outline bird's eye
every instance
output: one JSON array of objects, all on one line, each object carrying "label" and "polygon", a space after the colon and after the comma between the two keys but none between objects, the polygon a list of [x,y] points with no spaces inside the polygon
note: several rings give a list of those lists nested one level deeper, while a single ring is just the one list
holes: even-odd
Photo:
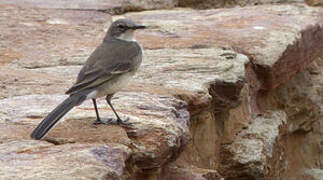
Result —
[{"label": "bird's eye", "polygon": [[125,29],[127,27],[125,25],[119,24],[117,27],[121,29]]}]

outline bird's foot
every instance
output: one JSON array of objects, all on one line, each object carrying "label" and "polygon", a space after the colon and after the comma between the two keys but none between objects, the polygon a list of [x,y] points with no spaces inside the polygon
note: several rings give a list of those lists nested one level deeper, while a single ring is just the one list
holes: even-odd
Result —
[{"label": "bird's foot", "polygon": [[129,118],[128,116],[127,118],[123,119],[119,118],[115,119],[117,118],[108,118],[108,120],[110,123],[111,124],[117,125],[126,126],[132,125],[132,123],[128,122]]},{"label": "bird's foot", "polygon": [[116,125],[127,126],[131,126],[132,124],[133,123],[129,122],[128,123],[129,117],[128,117],[124,119],[119,118],[119,119],[112,118],[108,118],[108,119],[104,121],[105,120],[97,119],[97,120],[93,122],[93,125],[105,124],[106,125]]},{"label": "bird's foot", "polygon": [[128,122],[130,118],[128,117],[124,119],[119,119],[121,118],[117,119],[117,124],[126,126],[131,125],[133,124],[130,122]]},{"label": "bird's foot", "polygon": [[112,124],[112,121],[109,119],[105,121],[104,121],[100,119],[96,119],[93,123],[93,125],[97,125],[102,124],[108,125]]}]

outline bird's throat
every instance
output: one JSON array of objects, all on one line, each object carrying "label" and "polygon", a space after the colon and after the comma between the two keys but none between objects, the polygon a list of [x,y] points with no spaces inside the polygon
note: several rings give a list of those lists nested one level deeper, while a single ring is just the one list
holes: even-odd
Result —
[{"label": "bird's throat", "polygon": [[136,41],[135,37],[134,32],[133,30],[127,30],[124,34],[123,32],[120,36],[116,37],[121,40],[134,42],[135,41]]}]

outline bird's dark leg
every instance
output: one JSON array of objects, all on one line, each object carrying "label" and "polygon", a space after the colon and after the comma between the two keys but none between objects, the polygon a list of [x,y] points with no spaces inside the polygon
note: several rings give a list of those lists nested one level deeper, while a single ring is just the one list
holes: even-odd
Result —
[{"label": "bird's dark leg", "polygon": [[95,109],[97,119],[93,122],[94,125],[101,124],[106,124],[106,122],[105,122],[100,119],[98,110],[97,106],[96,99],[92,99],[93,104]]},{"label": "bird's dark leg", "polygon": [[130,119],[128,118],[124,119],[124,120],[120,118],[113,106],[111,102],[111,98],[113,97],[113,93],[112,95],[108,95],[106,96],[106,100],[109,105],[117,118],[117,124],[127,125],[131,124],[126,122]]}]

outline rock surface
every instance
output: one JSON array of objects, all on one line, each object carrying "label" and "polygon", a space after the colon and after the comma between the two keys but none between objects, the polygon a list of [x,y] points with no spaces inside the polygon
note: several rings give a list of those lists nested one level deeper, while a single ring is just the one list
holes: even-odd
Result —
[{"label": "rock surface", "polygon": [[[313,9],[303,5],[295,6],[285,5],[287,6],[267,6],[242,8],[199,11],[180,10],[164,11],[157,12],[153,11],[149,11],[133,14],[129,12],[129,17],[140,20],[153,27],[149,32],[139,34],[148,48],[158,48],[162,47],[177,48],[207,46],[230,46],[240,52],[249,56],[256,72],[260,76],[259,79],[263,82],[260,88],[265,89],[275,87],[286,80],[305,67],[316,57],[321,53],[322,43],[319,41],[322,37],[322,13],[319,8]],[[165,34],[166,36],[158,43],[157,39]],[[310,44],[303,44],[308,41],[314,42]],[[284,17],[284,12],[291,12]],[[286,73],[283,77],[280,73]],[[160,21],[155,21],[156,17]],[[294,67],[291,69],[286,67]]]},{"label": "rock surface", "polygon": [[279,135],[279,127],[284,124],[286,124],[286,113],[279,111],[274,112],[268,112],[262,116],[256,117],[250,125],[245,129],[240,132],[237,136],[234,142],[229,146],[230,152],[233,156],[234,163],[238,164],[235,166],[240,166],[240,173],[243,174],[244,173],[250,175],[255,179],[262,179],[264,175],[264,171],[268,162],[266,162],[266,158],[272,158],[274,145],[276,140]]},{"label": "rock surface", "polygon": [[178,0],[57,0],[53,1],[49,0],[13,0],[9,1],[0,2],[0,4],[11,5],[15,5],[19,6],[23,8],[27,7],[31,8],[52,9],[62,9],[73,10],[100,11],[104,11],[113,14],[121,14],[130,11],[150,10],[157,9],[167,9],[174,8],[178,4]]},{"label": "rock surface", "polygon": [[162,174],[162,177],[159,178],[162,180],[224,180],[224,179],[217,171],[208,169],[194,168],[184,168],[174,167],[170,165],[170,166],[165,169],[164,170],[161,174]]},{"label": "rock surface", "polygon": [[308,5],[315,6],[323,6],[323,1],[321,0],[306,0],[306,2]]},{"label": "rock surface", "polygon": [[292,3],[303,2],[303,0],[179,0],[179,6],[196,8],[201,9],[215,8],[232,7],[238,6],[255,5],[265,4],[284,3]]},{"label": "rock surface", "polygon": [[312,178],[314,180],[319,180],[323,178],[323,170],[321,169],[310,169],[306,171],[306,173],[308,176],[308,178]]},{"label": "rock surface", "polygon": [[[305,2],[302,0],[57,0],[53,1],[49,0],[11,0],[9,1],[4,1],[0,2],[0,4],[9,5],[16,5],[23,8],[27,7],[30,8],[53,9],[77,10],[94,11],[101,11],[109,13],[114,15],[134,11],[150,10],[167,9],[173,9],[177,7],[188,7],[192,8],[203,9],[231,7],[251,5],[269,4],[288,3],[296,3]],[[322,4],[320,0],[305,0],[311,5],[318,5]]]},{"label": "rock surface", "polygon": [[[120,93],[120,97],[116,97],[115,106],[119,111],[122,117],[126,111],[133,125],[126,129],[116,126],[107,127],[103,126],[95,126],[90,124],[95,120],[95,114],[89,101],[72,112],[56,127],[48,134],[45,140],[59,146],[54,148],[58,148],[62,145],[72,143],[76,145],[79,144],[88,143],[87,148],[98,143],[102,144],[109,143],[117,143],[131,148],[127,153],[136,166],[143,170],[157,169],[165,163],[176,157],[183,147],[188,141],[190,137],[188,130],[188,123],[189,117],[188,113],[185,109],[185,103],[168,96],[152,95],[147,93],[134,92]],[[67,96],[52,95],[33,95],[19,96],[5,99],[0,101],[1,113],[0,125],[3,133],[0,141],[4,143],[2,147],[6,147],[5,142],[17,141],[16,145],[23,146],[20,142],[24,142],[31,132],[32,128],[36,126],[45,115]],[[102,152],[101,158],[119,157],[112,152],[110,153]],[[107,113],[101,113],[101,116],[113,116],[112,112]],[[121,163],[125,164],[128,158],[123,158]],[[98,109],[106,109],[100,103]],[[122,109],[116,104],[124,104]],[[115,176],[120,177],[124,173],[119,173]],[[130,168],[134,168],[131,164],[127,164]],[[28,101],[28,106],[23,105]],[[21,151],[23,156],[26,151]],[[111,163],[108,158],[106,163]],[[116,167],[121,168],[119,163]],[[33,162],[26,161],[32,165]],[[78,155],[76,151],[72,153]],[[6,153],[11,153],[3,150]],[[15,107],[22,107],[18,109]]]},{"label": "rock surface", "polygon": [[130,157],[130,150],[125,146],[118,144],[69,144],[58,146],[56,146],[50,143],[31,140],[21,140],[17,141],[13,141],[2,144],[0,149],[1,159],[0,163],[2,168],[1,168],[0,173],[1,179],[60,179],[63,177],[66,179],[111,179],[126,178],[129,176],[126,172]]},{"label": "rock surface", "polygon": [[[0,3],[0,121],[1,163],[0,177],[6,179],[28,178],[57,179],[59,174],[69,179],[73,177],[88,179],[217,179],[270,179],[276,177],[283,179],[300,179],[311,174],[309,169],[322,169],[323,160],[320,155],[323,150],[321,143],[322,131],[323,83],[322,79],[323,25],[323,10],[302,4],[292,5],[268,5],[229,9],[196,10],[188,9],[160,10],[129,13],[114,18],[130,17],[150,26],[147,30],[137,32],[138,40],[144,44],[145,58],[140,71],[126,89],[116,95],[112,101],[122,117],[129,116],[133,125],[127,128],[116,126],[92,126],[95,116],[91,102],[86,102],[75,109],[41,141],[30,140],[29,135],[33,128],[60,102],[66,97],[63,93],[73,82],[82,64],[101,40],[112,19],[109,15],[96,8],[92,1],[81,1],[86,4],[78,7],[92,7],[88,3],[93,5],[92,9],[76,8],[77,3],[70,3],[71,7],[65,6],[66,1],[58,1],[56,9],[42,7],[48,1],[11,1],[15,3]],[[114,116],[103,100],[99,100],[99,109],[102,117]],[[160,4],[144,1],[158,8],[173,6],[174,1],[164,1]],[[130,1],[137,4],[142,1]]]}]

